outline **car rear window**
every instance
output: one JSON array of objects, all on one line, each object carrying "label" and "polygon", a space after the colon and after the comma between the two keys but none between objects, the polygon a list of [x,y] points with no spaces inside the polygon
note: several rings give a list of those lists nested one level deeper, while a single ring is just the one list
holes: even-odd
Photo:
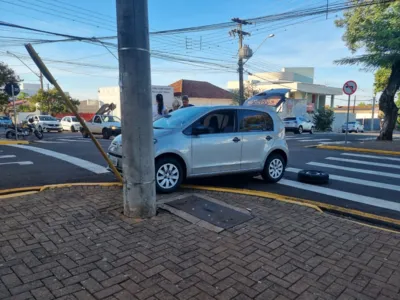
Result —
[{"label": "car rear window", "polygon": [[294,117],[290,117],[288,118],[284,118],[284,121],[296,121],[296,118]]}]

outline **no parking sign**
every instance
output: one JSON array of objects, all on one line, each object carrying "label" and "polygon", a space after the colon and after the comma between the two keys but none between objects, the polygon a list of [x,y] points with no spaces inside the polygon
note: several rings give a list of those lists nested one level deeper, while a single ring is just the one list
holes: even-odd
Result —
[{"label": "no parking sign", "polygon": [[343,92],[348,95],[351,95],[355,93],[357,89],[357,85],[355,81],[349,80],[351,81],[347,81],[344,85],[343,88]]}]

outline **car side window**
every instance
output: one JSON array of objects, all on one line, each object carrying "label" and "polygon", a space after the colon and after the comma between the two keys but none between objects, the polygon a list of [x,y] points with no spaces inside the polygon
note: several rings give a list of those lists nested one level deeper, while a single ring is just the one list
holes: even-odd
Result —
[{"label": "car side window", "polygon": [[96,116],[94,119],[94,123],[98,123],[101,124],[101,120],[100,116]]},{"label": "car side window", "polygon": [[193,126],[203,126],[208,128],[208,134],[229,133],[235,132],[235,110],[221,110],[212,112],[203,117],[194,123]]},{"label": "car side window", "polygon": [[250,132],[269,131],[274,131],[274,126],[272,118],[268,113],[248,110],[239,110],[239,126],[240,124],[239,130],[242,132]]}]

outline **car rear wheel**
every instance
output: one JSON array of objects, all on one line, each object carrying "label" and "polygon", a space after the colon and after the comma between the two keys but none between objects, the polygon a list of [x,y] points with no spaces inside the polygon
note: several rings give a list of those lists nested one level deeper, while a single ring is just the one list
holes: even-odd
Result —
[{"label": "car rear wheel", "polygon": [[8,131],[6,134],[6,139],[15,139],[15,132],[11,131]]},{"label": "car rear wheel", "polygon": [[72,125],[70,129],[71,129],[71,132],[76,132],[76,130],[74,126]]},{"label": "car rear wheel", "polygon": [[314,132],[314,127],[311,127],[310,132],[310,134],[313,134]]},{"label": "car rear wheel", "polygon": [[171,193],[177,190],[181,184],[183,180],[183,169],[181,163],[173,157],[167,157],[156,160],[155,169],[156,191],[160,193]]},{"label": "car rear wheel", "polygon": [[283,177],[285,168],[285,161],[281,155],[277,154],[272,154],[267,158],[262,175],[263,179],[268,182],[275,183],[277,182]]}]

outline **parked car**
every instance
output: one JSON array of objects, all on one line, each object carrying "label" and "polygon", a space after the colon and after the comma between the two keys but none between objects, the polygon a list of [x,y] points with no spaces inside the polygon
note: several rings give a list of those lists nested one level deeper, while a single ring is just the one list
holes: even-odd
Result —
[{"label": "parked car", "polygon": [[39,131],[44,132],[56,131],[60,132],[63,130],[59,121],[55,118],[49,115],[28,115],[26,119],[27,120],[32,117],[34,121],[34,123],[37,127]]},{"label": "parked car", "polygon": [[342,125],[342,133],[345,133],[347,129],[349,133],[354,132],[358,133],[360,132],[364,132],[364,127],[360,122],[356,121],[355,122],[351,122],[345,123]]},{"label": "parked car", "polygon": [[[102,135],[104,139],[108,139],[112,136],[118,136],[121,132],[121,121],[118,117],[109,115],[95,115],[92,120],[86,123],[89,130],[94,134],[98,134]],[[82,128],[81,129],[82,135],[84,138],[88,138],[89,134]]]},{"label": "parked car", "polygon": [[302,134],[304,132],[308,132],[311,134],[313,134],[315,128],[315,124],[309,120],[303,117],[288,117],[283,119],[285,126],[286,133],[287,132],[293,132],[298,134]]},{"label": "parked car", "polygon": [[69,130],[73,132],[75,132],[80,131],[81,127],[81,125],[78,120],[75,116],[66,116],[61,119],[61,122],[60,122],[63,129],[64,130]]},{"label": "parked car", "polygon": [[11,119],[7,116],[0,116],[0,127],[7,127],[13,124]]},{"label": "parked car", "polygon": [[[220,107],[191,107],[175,111],[153,123],[155,155],[155,168],[156,188],[158,192],[167,193],[175,191],[185,178],[212,176],[239,173],[261,174],[264,179],[269,182],[278,182],[283,176],[288,160],[288,148],[285,138],[285,128],[283,122],[275,112],[258,107],[249,107],[224,106]],[[112,142],[108,150],[109,157],[118,170],[122,171],[122,135],[118,135]]]}]

